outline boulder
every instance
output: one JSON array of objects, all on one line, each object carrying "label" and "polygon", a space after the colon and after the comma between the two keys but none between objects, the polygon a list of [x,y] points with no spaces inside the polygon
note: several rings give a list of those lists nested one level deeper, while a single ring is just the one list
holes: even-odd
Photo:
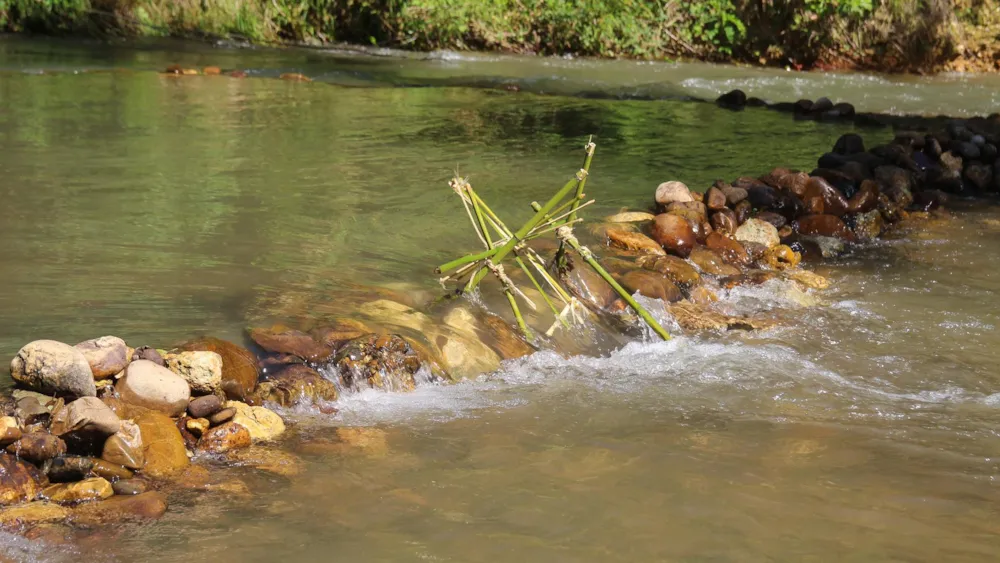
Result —
[{"label": "boulder", "polygon": [[258,328],[250,331],[250,338],[259,346],[267,352],[278,354],[288,354],[299,357],[307,361],[320,362],[327,360],[333,353],[333,349],[314,340],[309,334],[280,325],[275,325],[269,328]]},{"label": "boulder", "polygon": [[675,302],[683,298],[680,289],[671,281],[664,276],[655,273],[647,270],[633,270],[620,277],[619,281],[623,287],[631,293],[638,293],[646,297],[662,300],[666,302]]},{"label": "boulder", "polygon": [[706,247],[719,253],[725,261],[731,264],[739,266],[745,266],[749,264],[750,260],[749,256],[745,248],[737,241],[724,236],[718,233],[713,233],[706,239]]},{"label": "boulder", "polygon": [[190,399],[190,388],[185,380],[171,371],[148,360],[133,361],[126,369],[124,377],[118,381],[115,387],[122,401],[157,411],[170,416],[179,416],[185,411]]},{"label": "boulder", "polygon": [[95,379],[100,379],[111,377],[122,371],[129,364],[128,347],[123,339],[113,336],[104,336],[99,338],[88,340],[74,346],[81,351],[87,360]]},{"label": "boulder", "polygon": [[637,261],[638,265],[648,270],[660,273],[679,286],[683,288],[693,287],[701,282],[701,277],[697,270],[688,262],[678,257],[677,256],[650,256],[640,257]]},{"label": "boulder", "polygon": [[221,453],[250,446],[251,442],[250,430],[236,422],[228,422],[221,425],[210,428],[201,438],[198,443],[199,450],[212,453]]},{"label": "boulder", "polygon": [[90,366],[86,357],[81,350],[60,342],[49,340],[39,340],[30,343],[21,348],[10,364],[11,377],[18,383],[37,391],[75,397],[96,396],[96,388]]},{"label": "boulder", "polygon": [[[134,420],[139,429],[143,448],[143,455],[145,462],[141,470],[144,475],[156,479],[166,479],[181,473],[189,464],[184,441],[173,421],[169,417],[158,411],[146,410]],[[116,460],[107,460],[112,462]]]},{"label": "boulder", "polygon": [[134,350],[131,361],[144,360],[150,361],[161,367],[165,366],[165,362],[161,354],[155,349],[148,346],[143,346]]},{"label": "boulder", "polygon": [[318,401],[335,401],[338,396],[336,385],[332,382],[310,367],[300,364],[293,364],[274,374],[268,374],[263,382],[259,386],[255,396],[263,402],[268,401],[284,406],[289,406],[303,402],[314,403]]},{"label": "boulder", "polygon": [[222,410],[222,402],[217,395],[205,395],[207,396],[198,397],[191,400],[188,405],[187,410],[192,418],[205,418]]},{"label": "boulder", "polygon": [[60,438],[44,432],[30,432],[25,434],[18,440],[6,447],[6,451],[28,461],[38,464],[66,453],[66,443]]},{"label": "boulder", "polygon": [[743,242],[752,242],[764,245],[767,248],[771,248],[780,244],[780,238],[776,227],[772,224],[761,219],[751,218],[738,228],[735,234],[736,240]]},{"label": "boulder", "polygon": [[815,235],[827,237],[835,237],[850,242],[854,242],[855,236],[839,217],[831,215],[807,215],[796,220],[794,224],[796,231],[804,235]]},{"label": "boulder", "polygon": [[101,458],[111,463],[131,469],[142,469],[145,463],[144,447],[142,434],[139,426],[134,421],[126,420],[121,422],[119,431],[105,441]]},{"label": "boulder", "polygon": [[11,455],[0,454],[0,505],[5,506],[25,502],[35,498],[43,485],[47,484],[45,477],[36,467]]},{"label": "boulder", "polygon": [[[403,338],[397,335],[383,334],[368,335],[351,341],[345,344],[338,353],[334,361],[340,373],[342,384],[347,388],[357,389],[367,387],[395,391],[411,391],[416,387],[415,374],[420,369],[421,361],[417,354]],[[443,359],[450,367],[475,366],[476,358],[470,354],[471,350],[463,345],[465,339],[461,339],[449,333],[441,333],[437,343],[440,347]],[[489,371],[489,367],[498,365],[500,359],[489,349],[490,356],[484,371]],[[482,344],[476,339],[475,343]]]},{"label": "boulder", "polygon": [[747,97],[745,93],[739,89],[735,89],[718,97],[716,100],[717,105],[730,109],[743,109],[747,104]]},{"label": "boulder", "polygon": [[866,152],[863,140],[861,136],[853,133],[849,133],[841,136],[836,142],[833,148],[833,152],[842,155],[849,155]]},{"label": "boulder", "polygon": [[280,416],[267,408],[259,406],[250,406],[244,403],[236,401],[228,401],[225,407],[234,409],[236,413],[232,421],[248,430],[252,442],[268,441],[273,440],[282,434],[285,430],[285,426]]},{"label": "boulder", "polygon": [[670,253],[686,258],[697,242],[695,234],[687,220],[679,216],[670,214],[659,214],[654,220],[652,231],[652,236],[654,240]]},{"label": "boulder", "polygon": [[114,495],[111,483],[102,477],[96,477],[76,482],[55,484],[43,489],[40,494],[42,498],[60,504],[73,504],[90,501],[107,499]]},{"label": "boulder", "polygon": [[987,191],[991,189],[993,178],[992,166],[976,163],[970,163],[965,169],[964,176],[978,191]]},{"label": "boulder", "polygon": [[92,442],[103,443],[106,438],[118,432],[121,422],[119,418],[106,404],[96,397],[82,397],[66,405],[53,410],[50,425],[50,432],[71,443]]},{"label": "boulder", "polygon": [[680,181],[668,181],[660,184],[657,188],[655,194],[655,202],[661,206],[665,207],[671,203],[678,202],[689,202],[694,200],[688,187]]},{"label": "boulder", "polygon": [[164,356],[167,369],[181,377],[188,385],[193,393],[202,394],[212,394],[221,387],[223,363],[222,357],[218,353],[207,351],[189,351],[177,353],[169,353]]},{"label": "boulder", "polygon": [[41,524],[61,522],[65,521],[70,514],[70,510],[55,503],[43,501],[37,501],[17,506],[8,507],[0,511],[0,526],[7,528],[30,528]]},{"label": "boulder", "polygon": [[610,246],[644,254],[662,255],[666,253],[661,246],[652,239],[643,234],[636,232],[630,232],[622,229],[610,228],[606,230],[606,235]]},{"label": "boulder", "polygon": [[75,524],[87,527],[126,523],[139,523],[160,518],[166,512],[167,506],[165,494],[155,491],[129,496],[115,496],[102,502],[85,504],[73,511],[70,520]]},{"label": "boulder", "polygon": [[259,376],[256,357],[247,349],[228,341],[212,337],[202,337],[183,344],[180,349],[187,351],[196,351],[213,352],[219,355],[222,360],[221,387],[229,398],[244,397],[253,392],[256,387]]}]

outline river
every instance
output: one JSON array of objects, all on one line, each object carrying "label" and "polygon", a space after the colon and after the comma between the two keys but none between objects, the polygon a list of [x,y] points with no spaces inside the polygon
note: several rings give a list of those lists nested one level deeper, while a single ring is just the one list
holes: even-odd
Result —
[{"label": "river", "polygon": [[[343,398],[336,416],[300,408],[287,449],[303,458],[304,472],[289,478],[239,470],[249,495],[180,495],[160,522],[67,548],[4,536],[1,544],[12,560],[193,561],[370,561],[985,562],[1000,559],[1000,335],[1000,274],[1000,207],[960,202],[953,218],[905,231],[817,268],[833,282],[816,307],[800,307],[772,286],[735,289],[725,305],[737,312],[773,311],[783,320],[774,330],[678,337],[669,342],[634,341],[608,354],[565,358],[549,351],[506,363],[495,373],[452,386],[426,386],[407,394],[363,393]],[[320,319],[347,311],[375,284],[424,299],[439,292],[433,267],[477,246],[447,181],[457,168],[506,216],[527,219],[526,202],[547,197],[578,167],[589,134],[599,145],[587,191],[598,200],[588,217],[647,206],[658,183],[676,178],[702,191],[716,179],[761,174],[778,165],[809,170],[842,133],[858,131],[869,145],[891,140],[891,131],[808,121],[761,109],[732,112],[694,101],[740,87],[752,95],[783,101],[824,96],[853,102],[860,111],[961,115],[988,114],[1000,106],[1000,78],[950,76],[915,78],[852,74],[808,74],[707,65],[397,53],[251,50],[176,43],[112,45],[5,38],[0,41],[0,357],[9,358],[26,342],[43,337],[72,342],[112,333],[135,345],[167,346],[202,333],[242,341],[246,328],[275,320]],[[368,425],[384,431],[385,442],[351,453],[320,446],[339,425]],[[251,77],[169,77],[155,72],[171,64],[247,69]],[[283,72],[304,72],[313,83],[272,80]]]}]

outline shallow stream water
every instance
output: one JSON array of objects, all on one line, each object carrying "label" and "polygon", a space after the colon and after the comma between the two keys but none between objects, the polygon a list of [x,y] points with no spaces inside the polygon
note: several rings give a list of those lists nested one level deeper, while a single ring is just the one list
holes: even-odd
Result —
[{"label": "shallow stream water", "polygon": [[[962,203],[952,218],[931,221],[818,268],[834,283],[815,307],[800,307],[774,286],[732,290],[725,305],[737,312],[775,311],[783,322],[770,331],[677,338],[667,344],[637,341],[604,356],[564,358],[548,351],[515,361],[474,381],[398,394],[367,392],[342,399],[337,416],[299,410],[286,448],[302,457],[306,470],[291,479],[239,471],[251,495],[181,495],[159,523],[65,548],[5,536],[1,545],[14,560],[194,561],[682,561],[686,562],[995,561],[1000,557],[1000,336],[1000,274],[1000,207]],[[73,342],[105,334],[163,347],[201,333],[242,340],[245,327],[277,319],[322,318],[349,310],[373,284],[428,296],[437,291],[433,267],[477,246],[447,181],[457,168],[507,217],[528,218],[524,202],[547,197],[580,165],[583,144],[591,134],[599,146],[587,191],[599,200],[588,217],[646,205],[657,183],[677,178],[700,190],[716,179],[760,174],[777,165],[807,169],[852,125],[805,122],[763,109],[732,113],[684,98],[711,98],[734,87],[775,100],[828,96],[853,102],[861,110],[960,115],[987,114],[999,107],[997,78],[900,78],[843,74],[805,74],[711,66],[459,56],[256,51],[173,44],[114,46],[4,39],[0,48],[0,355],[9,359],[23,343],[43,337]],[[352,452],[323,446],[339,425],[377,427],[386,440]],[[248,69],[253,78],[169,77],[152,72],[173,64]],[[869,144],[891,139],[888,129],[858,130]],[[314,83],[269,80],[282,72],[304,72]],[[661,100],[592,99],[593,92]]]}]

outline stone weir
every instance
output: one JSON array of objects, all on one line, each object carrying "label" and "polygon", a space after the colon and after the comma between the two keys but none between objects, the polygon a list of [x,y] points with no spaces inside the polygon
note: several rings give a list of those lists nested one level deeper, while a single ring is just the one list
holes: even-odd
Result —
[{"label": "stone weir", "polygon": [[[368,389],[404,392],[423,384],[453,381],[494,371],[502,360],[521,357],[543,346],[566,354],[594,352],[597,334],[611,335],[612,347],[632,337],[641,326],[618,297],[586,269],[570,267],[558,273],[600,330],[562,330],[529,345],[513,327],[502,306],[490,306],[488,290],[478,300],[438,299],[427,305],[385,289],[346,317],[294,328],[279,325],[249,330],[246,346],[203,336],[170,349],[131,346],[119,337],[105,336],[73,345],[44,339],[26,344],[9,363],[14,389],[0,406],[0,526],[7,530],[43,538],[89,533],[119,524],[153,521],[165,513],[175,491],[192,489],[230,495],[241,487],[212,480],[212,472],[232,465],[292,476],[300,461],[282,448],[295,424],[282,418],[290,405],[311,404],[324,413],[334,413],[339,394]],[[682,331],[752,330],[770,325],[775,319],[728,316],[715,309],[718,298],[729,288],[781,279],[807,302],[810,291],[827,287],[826,279],[801,267],[882,236],[904,223],[920,224],[947,202],[948,193],[991,193],[996,190],[998,137],[975,122],[950,121],[943,131],[899,132],[893,142],[868,149],[857,134],[843,135],[810,173],[777,167],[760,177],[742,177],[693,191],[679,181],[664,182],[654,190],[652,209],[622,212],[577,234],[601,254],[604,262],[626,289],[649,298]],[[334,446],[367,447],[380,440],[356,429],[338,429]],[[527,319],[542,334],[553,322],[540,314]],[[538,251],[553,250],[538,242]]]}]

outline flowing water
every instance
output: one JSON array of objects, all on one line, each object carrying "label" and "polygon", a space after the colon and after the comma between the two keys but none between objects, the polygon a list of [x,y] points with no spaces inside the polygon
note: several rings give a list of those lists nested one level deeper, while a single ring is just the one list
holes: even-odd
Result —
[{"label": "flowing water", "polygon": [[[285,447],[303,459],[304,472],[292,478],[239,470],[250,495],[179,495],[161,522],[119,534],[99,534],[72,548],[4,537],[8,557],[19,560],[268,561],[511,561],[870,562],[996,561],[1000,555],[1000,352],[997,262],[1000,258],[1000,208],[967,202],[949,219],[931,221],[819,268],[834,283],[816,307],[800,307],[776,285],[733,290],[724,301],[734,312],[776,311],[782,323],[765,332],[679,337],[668,343],[636,341],[605,355],[564,358],[549,351],[506,363],[499,371],[458,385],[422,387],[410,394],[363,393],[343,398],[336,416],[300,409]],[[593,133],[599,149],[587,190],[600,201],[588,217],[646,205],[657,183],[677,178],[697,187],[782,165],[807,169],[852,125],[805,122],[765,110],[725,111],[684,98],[710,98],[736,86],[777,101],[825,95],[854,102],[862,110],[961,115],[988,114],[998,106],[998,78],[945,77],[913,79],[847,74],[800,74],[713,66],[429,55],[254,51],[173,44],[115,46],[6,39],[0,43],[0,356],[10,358],[27,340],[50,338],[71,342],[110,333],[136,344],[168,345],[202,332],[241,340],[245,327],[274,319],[322,318],[351,309],[374,284],[425,297],[436,292],[432,267],[476,246],[447,180],[457,167],[506,217],[527,218],[524,202],[547,197],[581,164],[583,142]],[[168,77],[152,72],[174,62],[245,69],[263,77],[301,71],[319,80],[310,84],[222,77]],[[385,438],[348,453],[330,442],[335,426],[376,426]],[[870,145],[890,139],[891,131],[859,130]]]}]

